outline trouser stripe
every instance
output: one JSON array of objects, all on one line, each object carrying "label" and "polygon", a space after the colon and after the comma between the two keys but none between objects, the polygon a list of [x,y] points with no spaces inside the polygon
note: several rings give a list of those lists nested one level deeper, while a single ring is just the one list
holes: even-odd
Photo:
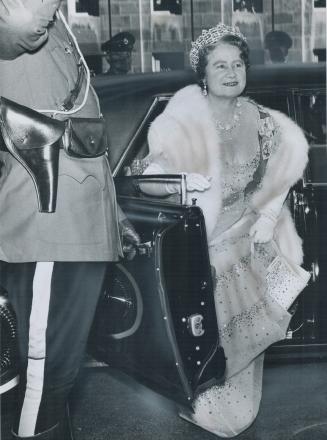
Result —
[{"label": "trouser stripe", "polygon": [[27,381],[25,394],[18,429],[18,435],[24,437],[35,435],[35,429],[43,390],[46,347],[46,335],[51,289],[51,282],[54,264],[53,262],[37,262],[33,280],[33,295],[29,331],[28,359],[27,374]]}]

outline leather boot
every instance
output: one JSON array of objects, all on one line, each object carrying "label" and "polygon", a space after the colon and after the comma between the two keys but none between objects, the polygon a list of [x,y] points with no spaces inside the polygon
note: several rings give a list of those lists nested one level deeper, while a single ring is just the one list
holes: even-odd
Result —
[{"label": "leather boot", "polygon": [[67,440],[60,436],[59,424],[58,424],[46,431],[35,435],[33,436],[25,437],[21,437],[16,434],[12,431],[12,438],[17,440]]},{"label": "leather boot", "polygon": [[24,440],[74,440],[72,423],[71,423],[69,406],[67,405],[63,421],[56,425],[52,428],[44,432],[37,434],[33,436],[25,437],[21,437],[16,434],[12,432],[13,439]]}]

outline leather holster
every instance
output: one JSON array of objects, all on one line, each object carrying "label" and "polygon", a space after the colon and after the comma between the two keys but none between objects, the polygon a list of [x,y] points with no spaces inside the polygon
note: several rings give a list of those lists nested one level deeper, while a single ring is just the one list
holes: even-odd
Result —
[{"label": "leather holster", "polygon": [[0,97],[0,126],[1,130],[0,149],[7,150],[15,157],[28,172],[32,179],[36,190],[39,212],[50,213],[55,212],[57,195],[58,179],[59,153],[61,146],[61,141],[65,128],[65,122],[56,120],[25,106],[21,105],[6,98]]}]

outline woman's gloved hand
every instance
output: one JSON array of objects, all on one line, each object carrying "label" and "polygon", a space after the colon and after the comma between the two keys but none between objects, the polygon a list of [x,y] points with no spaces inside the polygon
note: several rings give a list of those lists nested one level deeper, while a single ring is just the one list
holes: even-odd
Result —
[{"label": "woman's gloved hand", "polygon": [[257,211],[259,216],[256,222],[254,223],[249,232],[253,242],[256,243],[267,243],[273,239],[274,231],[276,225],[284,203],[287,197],[289,189],[288,189],[281,193],[282,194],[277,195],[267,203],[264,207]]},{"label": "woman's gloved hand", "polygon": [[194,191],[200,191],[202,192],[210,188],[211,184],[210,181],[210,177],[206,177],[200,174],[196,173],[188,173],[186,177],[186,187],[187,191],[191,192]]},{"label": "woman's gloved hand", "polygon": [[127,218],[126,218],[119,222],[119,228],[122,241],[123,252],[126,258],[130,260],[134,258],[136,254],[136,248],[141,242],[140,236],[138,235],[133,226]]},{"label": "woman's gloved hand", "polygon": [[[186,178],[186,190],[189,192],[198,191],[202,192],[210,188],[211,184],[210,182],[211,178],[210,177],[206,177],[200,174],[196,173],[187,173],[189,174],[185,174]],[[167,184],[166,185],[166,191],[171,194],[176,193],[180,193],[181,189],[181,185],[178,183],[169,183]]]},{"label": "woman's gloved hand", "polygon": [[254,243],[267,243],[273,239],[274,231],[276,224],[277,220],[272,216],[268,216],[262,213],[257,220],[250,229],[249,233]]}]

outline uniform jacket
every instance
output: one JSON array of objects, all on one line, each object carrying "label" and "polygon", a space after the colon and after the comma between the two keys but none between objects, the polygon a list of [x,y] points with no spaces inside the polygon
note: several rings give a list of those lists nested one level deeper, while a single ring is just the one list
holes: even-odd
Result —
[{"label": "uniform jacket", "polygon": [[[105,156],[87,159],[79,159],[68,157],[61,149],[59,165],[59,178],[56,213],[51,214],[38,212],[36,194],[32,180],[26,170],[8,152],[0,152],[2,164],[0,182],[0,260],[11,262],[46,261],[113,261],[118,259],[121,249],[117,220],[117,210],[114,186],[109,166]],[[29,47],[28,37],[21,43],[15,44],[15,28],[9,33],[13,43],[7,47],[4,39],[0,40],[0,95],[37,110],[48,109],[57,110],[74,87],[77,77],[77,52],[71,38],[61,20],[57,17],[54,22],[49,24],[47,33],[39,48]],[[99,117],[98,101],[91,87],[86,103],[82,109],[72,116],[79,117]],[[33,0],[25,3],[33,12],[41,4],[41,0]],[[85,80],[74,107],[81,103],[85,89]],[[2,35],[3,25],[0,20],[0,35]]]},{"label": "uniform jacket", "polygon": [[[197,197],[197,203],[203,210],[206,223],[209,242],[213,239],[212,232],[217,221],[222,204],[222,194],[220,182],[220,171],[222,166],[220,158],[221,144],[210,111],[206,98],[202,95],[200,87],[196,85],[190,85],[177,92],[168,104],[164,112],[155,119],[150,128],[148,137],[151,160],[158,162],[168,173],[199,173],[203,175],[212,177],[210,189],[204,192],[190,193],[189,197]],[[254,211],[259,212],[269,206],[270,202],[277,199],[301,178],[307,162],[308,150],[308,144],[301,130],[293,121],[283,114],[277,111],[265,108],[279,128],[279,137],[273,141],[278,142],[278,147],[268,160],[265,174],[260,187],[253,195],[250,201],[250,205]],[[299,265],[303,259],[301,240],[296,231],[288,208],[284,205],[278,220],[275,232],[275,238],[282,253]]]}]

